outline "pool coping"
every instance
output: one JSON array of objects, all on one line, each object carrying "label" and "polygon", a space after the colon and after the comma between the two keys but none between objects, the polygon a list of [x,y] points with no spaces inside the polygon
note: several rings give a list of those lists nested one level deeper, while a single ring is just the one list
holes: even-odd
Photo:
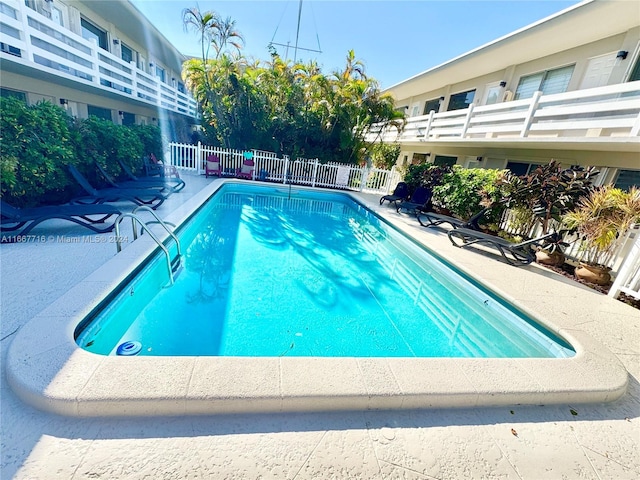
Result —
[{"label": "pool coping", "polygon": [[[21,399],[39,409],[69,416],[140,416],[231,413],[472,407],[526,404],[613,402],[625,393],[629,375],[616,355],[585,332],[573,318],[580,310],[566,304],[562,316],[548,309],[538,312],[532,304],[528,305],[502,285],[494,285],[496,278],[473,266],[475,252],[460,262],[451,259],[459,269],[479,280],[508,301],[513,301],[530,316],[571,343],[577,354],[569,359],[534,359],[295,357],[110,357],[90,353],[78,347],[74,340],[74,329],[156,246],[147,235],[132,243],[22,327],[9,346],[6,364],[8,383]],[[167,216],[166,220],[179,225],[225,183],[242,181],[227,180],[213,182]],[[400,230],[416,239],[414,226],[401,222],[355,192],[344,192],[380,215]],[[510,275],[515,268],[501,263],[498,275]],[[478,262],[500,262],[477,258]]]}]

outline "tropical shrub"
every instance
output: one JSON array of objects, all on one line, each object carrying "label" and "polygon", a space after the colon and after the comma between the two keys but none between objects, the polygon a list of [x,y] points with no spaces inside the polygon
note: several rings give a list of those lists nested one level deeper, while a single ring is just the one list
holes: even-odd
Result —
[{"label": "tropical shrub", "polygon": [[143,151],[142,155],[148,155],[153,153],[156,157],[161,158],[163,150],[163,144],[161,131],[160,127],[153,125],[132,125],[128,127],[133,133],[137,135],[139,141],[142,143]]},{"label": "tropical shrub", "polygon": [[598,173],[594,167],[579,167],[563,168],[556,160],[551,160],[549,164],[539,166],[527,175],[518,177],[510,173],[506,174],[501,182],[505,190],[507,202],[510,207],[520,207],[523,212],[528,210],[533,220],[541,225],[543,234],[548,234],[551,220],[560,222],[563,215],[575,207],[578,201],[589,193],[594,176]]},{"label": "tropical shrub", "polygon": [[155,126],[141,126],[127,127],[94,117],[83,120],[75,120],[69,117],[63,109],[46,101],[33,105],[28,105],[22,100],[11,98],[3,98],[0,103],[0,141],[2,148],[0,159],[0,190],[2,197],[12,204],[21,207],[49,204],[64,203],[80,192],[78,185],[68,174],[65,166],[72,163],[99,185],[94,163],[98,162],[116,177],[121,174],[117,159],[121,160],[134,170],[141,170],[143,154],[162,152],[162,142],[159,128]]},{"label": "tropical shrub", "polygon": [[631,224],[640,222],[640,189],[633,187],[628,193],[610,185],[592,190],[589,195],[581,199],[575,209],[565,214],[562,219],[563,225],[569,229],[575,230],[582,241],[580,247],[584,255],[583,259],[588,263],[595,265],[606,265],[611,258],[616,239],[627,231]]},{"label": "tropical shrub", "polygon": [[423,187],[432,189],[442,183],[446,175],[451,172],[451,167],[446,165],[442,166],[435,165],[431,163],[426,163],[418,165],[410,165],[407,170],[404,179],[412,192],[419,187]]},{"label": "tropical shrub", "polygon": [[433,188],[433,204],[438,207],[449,210],[454,216],[467,220],[485,207],[494,206],[484,216],[485,224],[498,224],[504,208],[502,201],[504,194],[504,188],[500,185],[506,171],[479,168],[467,169],[455,164],[450,172],[444,175],[441,184]]},{"label": "tropical shrub", "polygon": [[94,183],[102,183],[102,179],[97,174],[93,163],[99,163],[111,176],[116,177],[120,175],[121,171],[118,160],[126,164],[133,170],[138,169],[144,152],[144,145],[135,131],[128,127],[115,124],[111,121],[91,116],[87,119],[77,121],[76,126],[78,134],[77,151],[77,158],[81,160],[80,168]]},{"label": "tropical shrub", "polygon": [[[231,19],[224,20],[215,11],[203,12],[196,8],[183,10],[183,20],[186,27],[196,32],[200,39],[201,57],[188,59],[183,66],[183,79],[202,107],[204,136],[225,147],[240,149],[253,148],[286,154],[293,158],[298,156],[354,164],[361,163],[371,156],[372,144],[365,141],[370,125],[392,121],[400,130],[404,120],[404,114],[397,112],[391,95],[382,92],[377,81],[366,74],[363,63],[357,59],[352,49],[347,54],[344,69],[324,74],[316,62],[296,64],[280,57],[274,46],[270,47],[271,59],[265,62],[249,61],[241,55],[242,36]],[[209,46],[214,46],[215,56],[210,59]]]},{"label": "tropical shrub", "polygon": [[370,160],[374,167],[382,169],[390,169],[395,165],[401,150],[400,144],[391,144],[377,143],[379,144],[372,145],[370,149]]},{"label": "tropical shrub", "polygon": [[45,101],[29,106],[22,100],[11,98],[3,98],[1,103],[0,128],[0,142],[2,146],[2,195],[14,205],[24,207],[37,205],[41,202],[60,202],[69,199],[71,182],[60,166],[75,161],[75,151],[72,139],[70,119],[62,108]]}]

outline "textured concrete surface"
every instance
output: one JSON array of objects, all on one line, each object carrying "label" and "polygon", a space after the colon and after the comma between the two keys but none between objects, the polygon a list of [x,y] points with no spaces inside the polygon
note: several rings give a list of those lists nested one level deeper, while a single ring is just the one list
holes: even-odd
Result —
[{"label": "textured concrete surface", "polygon": [[[74,419],[41,412],[21,402],[7,386],[4,366],[0,385],[2,478],[36,479],[137,478],[516,478],[528,479],[555,478],[631,479],[640,477],[640,384],[640,312],[535,266],[519,269],[504,265],[491,254],[452,249],[441,230],[425,231],[412,219],[398,217],[390,208],[384,214],[443,254],[454,255],[459,266],[480,271],[503,296],[525,302],[528,311],[544,313],[557,307],[557,295],[567,304],[566,322],[606,346],[630,372],[629,391],[617,402],[602,404],[569,404],[489,408],[330,413],[239,415],[111,419]],[[7,245],[0,247],[2,360],[5,364],[7,348],[19,329],[86,277],[115,255],[115,245],[58,243]],[[207,183],[204,179],[190,177],[188,191],[173,196],[161,212],[163,217]],[[77,236],[86,233],[75,227],[42,224],[42,231]],[[546,376],[544,371],[530,371],[530,375]],[[56,316],[51,316],[51,328],[56,329]]]}]

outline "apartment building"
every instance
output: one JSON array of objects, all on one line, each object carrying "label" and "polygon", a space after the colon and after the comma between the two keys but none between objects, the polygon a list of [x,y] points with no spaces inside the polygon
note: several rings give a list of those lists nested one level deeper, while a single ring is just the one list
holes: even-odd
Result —
[{"label": "apartment building", "polygon": [[507,168],[518,174],[527,173],[536,165],[556,159],[567,165],[596,165],[602,171],[598,182],[615,184],[623,188],[640,184],[640,4],[635,1],[587,0],[401,82],[387,89],[396,99],[396,107],[407,114],[407,124],[402,132],[379,124],[369,132],[368,139],[400,143],[402,151],[398,160],[399,165],[429,161],[439,164],[459,164],[466,167]]},{"label": "apartment building", "polygon": [[46,100],[61,106],[72,116],[86,118],[92,115],[110,120],[118,124],[158,124],[169,141],[188,141],[199,122],[197,106],[181,79],[181,67],[185,57],[127,0],[0,0],[0,91],[2,96],[16,96],[31,104]]}]

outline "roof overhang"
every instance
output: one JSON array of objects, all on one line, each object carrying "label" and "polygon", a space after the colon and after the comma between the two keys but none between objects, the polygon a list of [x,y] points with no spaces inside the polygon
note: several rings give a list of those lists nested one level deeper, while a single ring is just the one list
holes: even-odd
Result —
[{"label": "roof overhang", "polygon": [[615,1],[587,0],[509,34],[421,73],[386,89],[397,99],[404,99],[469,79],[471,71],[477,77],[504,69],[533,59],[540,58],[626,32],[630,29],[640,26],[640,9],[636,1]]}]

